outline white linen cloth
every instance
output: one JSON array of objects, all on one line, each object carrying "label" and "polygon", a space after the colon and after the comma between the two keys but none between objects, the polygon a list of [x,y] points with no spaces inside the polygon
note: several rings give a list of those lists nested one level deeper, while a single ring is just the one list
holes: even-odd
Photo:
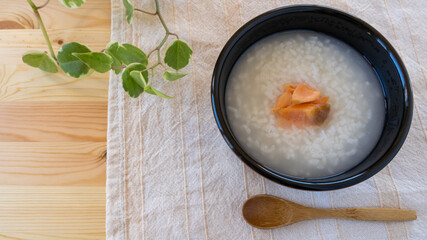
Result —
[{"label": "white linen cloth", "polygon": [[[329,239],[427,239],[427,125],[427,54],[426,47],[427,1],[395,0],[253,1],[160,0],[161,11],[170,29],[191,44],[194,51],[192,62],[185,70],[189,75],[183,79],[170,84],[162,84],[160,71],[155,84],[164,92],[177,97],[173,100],[166,100],[146,94],[137,99],[132,99],[123,91],[120,78],[112,73],[110,80],[109,97],[106,227],[107,239]],[[412,126],[404,146],[392,162],[378,174],[368,180],[349,188],[328,192],[313,192],[297,190],[282,186],[265,179],[244,165],[226,145],[218,130],[213,117],[210,98],[211,73],[219,53],[230,36],[244,23],[263,12],[282,6],[301,3],[321,4],[344,10],[368,22],[383,34],[397,50],[405,63],[411,78],[415,102]],[[248,197],[262,193],[272,194],[301,204],[323,208],[378,207],[404,208],[417,210],[418,221],[388,223],[326,219],[305,221],[275,230],[261,230],[250,227],[241,217],[241,206]],[[136,12],[133,25],[127,25],[121,0],[112,0],[112,40],[139,45],[146,52],[154,48],[165,34],[157,18]],[[147,10],[154,10],[154,2],[150,0],[131,0],[136,7]]]}]

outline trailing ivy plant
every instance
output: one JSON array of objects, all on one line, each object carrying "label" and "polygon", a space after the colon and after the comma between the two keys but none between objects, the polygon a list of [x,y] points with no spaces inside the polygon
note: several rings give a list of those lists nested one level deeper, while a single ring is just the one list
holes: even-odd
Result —
[{"label": "trailing ivy plant", "polygon": [[[46,6],[50,2],[47,0],[42,6],[36,6],[32,0],[26,0],[32,8],[38,21],[48,47],[49,53],[42,51],[34,51],[26,52],[22,58],[24,63],[50,73],[58,73],[58,66],[69,76],[75,78],[82,78],[88,76],[94,71],[104,73],[112,70],[117,74],[121,74],[122,84],[124,89],[130,96],[135,98],[144,92],[166,98],[172,98],[153,87],[154,69],[158,67],[164,67],[163,79],[167,81],[174,81],[186,76],[186,73],[181,73],[177,71],[187,66],[191,58],[192,50],[186,42],[180,39],[178,35],[169,30],[160,12],[158,0],[154,0],[156,9],[155,12],[150,12],[140,9],[134,8],[132,4],[129,0],[123,0],[123,4],[126,10],[126,19],[129,25],[132,23],[133,16],[135,11],[154,16],[158,18],[165,31],[165,35],[159,44],[147,55],[139,47],[126,43],[110,42],[105,49],[98,52],[92,50],[84,44],[73,42],[67,43],[63,45],[56,55],[54,51],[45,27],[39,12],[40,9]],[[86,0],[59,0],[66,8],[77,8],[83,5]],[[164,57],[161,56],[161,51],[170,36],[177,38],[171,42],[167,47]],[[151,54],[157,54],[156,61],[149,61]]]}]

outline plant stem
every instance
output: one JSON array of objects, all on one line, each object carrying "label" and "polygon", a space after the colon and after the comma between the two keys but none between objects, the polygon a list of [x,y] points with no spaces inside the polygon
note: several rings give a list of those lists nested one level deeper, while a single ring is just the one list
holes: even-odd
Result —
[{"label": "plant stem", "polygon": [[160,65],[163,65],[161,64],[163,63],[159,62],[157,63],[152,66],[141,71],[141,72],[145,72],[151,70]]},{"label": "plant stem", "polygon": [[163,18],[160,12],[159,1],[157,0],[155,0],[156,10],[156,14],[158,15],[159,19],[165,30],[167,35],[170,33],[168,27],[167,27]]},{"label": "plant stem", "polygon": [[160,51],[160,49],[164,44],[168,38],[169,34],[170,33],[166,33],[166,35],[165,36],[157,47],[157,49],[159,49]]},{"label": "plant stem", "polygon": [[146,11],[141,9],[136,8],[133,10],[138,11],[149,15],[153,15],[154,16],[158,14],[156,13],[154,13]]},{"label": "plant stem", "polygon": [[160,12],[159,0],[154,0],[155,2],[156,10],[154,14],[151,13],[143,10],[138,9],[138,11],[148,14],[153,15],[157,15],[162,25],[166,32],[164,37],[157,47],[148,54],[148,59],[150,56],[150,55],[156,51],[157,51],[157,63],[152,66],[151,67],[144,70],[142,72],[150,70],[150,69],[153,70],[156,66],[160,65],[164,66],[163,65],[161,61],[160,50],[163,46],[167,40],[170,35],[173,35],[177,37],[177,39],[179,39],[178,35],[170,32]]},{"label": "plant stem", "polygon": [[126,65],[121,65],[123,66],[111,67],[111,69],[123,69],[127,67]]},{"label": "plant stem", "polygon": [[160,44],[158,48],[157,55],[157,57],[158,63],[161,63],[160,49],[163,44]]},{"label": "plant stem", "polygon": [[[159,66],[159,65],[164,67],[162,63],[160,62],[158,62],[152,66],[141,71],[142,72],[143,72],[154,69],[155,67]],[[123,66],[111,67],[111,69],[124,69],[128,66],[124,65],[121,65]]]},{"label": "plant stem", "polygon": [[[175,33],[171,33],[168,28],[165,22],[161,13],[160,12],[159,0],[154,0],[156,9],[154,13],[140,9],[135,8],[134,10],[140,12],[158,17],[162,25],[165,30],[165,35],[162,40],[157,47],[150,51],[146,58],[150,58],[151,54],[157,51],[157,62],[150,67],[146,68],[140,72],[145,72],[151,70],[153,76],[154,72],[154,68],[160,65],[164,67],[164,65],[162,64],[160,51],[163,46],[166,42],[169,36],[172,35],[179,39],[179,36]],[[120,67],[112,67],[111,69],[125,68],[127,66],[122,66]]]},{"label": "plant stem", "polygon": [[174,36],[178,39],[179,39],[179,36],[175,33],[169,33],[169,35],[173,35]]},{"label": "plant stem", "polygon": [[147,56],[148,60],[150,58],[151,54],[155,52],[156,51],[158,51],[158,49],[156,48],[152,50]]},{"label": "plant stem", "polygon": [[50,54],[55,61],[57,61],[57,59],[50,41],[46,29],[39,13],[38,8],[33,2],[32,0],[27,0],[28,3],[32,8],[39,23],[41,29],[43,33],[44,37],[49,49]]},{"label": "plant stem", "polygon": [[39,6],[36,7],[39,9],[40,9],[46,6],[50,1],[51,0],[45,0],[47,1],[43,4]]}]

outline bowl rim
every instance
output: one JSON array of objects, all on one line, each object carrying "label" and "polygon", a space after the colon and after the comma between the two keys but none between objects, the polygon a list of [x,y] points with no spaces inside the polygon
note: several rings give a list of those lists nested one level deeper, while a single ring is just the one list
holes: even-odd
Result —
[{"label": "bowl rim", "polygon": [[[412,119],[413,109],[413,98],[409,76],[403,62],[397,52],[383,35],[373,27],[361,19],[343,11],[333,8],[325,6],[306,4],[300,5],[292,5],[281,7],[268,11],[257,16],[246,23],[242,26],[232,35],[223,48],[216,62],[212,76],[211,89],[211,101],[213,113],[218,127],[226,143],[237,156],[242,161],[256,172],[269,179],[280,184],[297,189],[318,191],[342,189],[359,183],[371,177],[384,168],[395,156],[402,146],[409,131]],[[329,14],[334,14],[360,25],[367,29],[377,37],[384,45],[385,50],[389,52],[392,60],[399,73],[402,84],[404,89],[403,93],[405,102],[404,113],[397,135],[392,144],[383,155],[372,166],[357,174],[339,181],[323,182],[313,183],[302,180],[294,179],[281,175],[265,166],[259,163],[248,154],[240,146],[227,125],[226,116],[217,113],[222,111],[219,102],[220,97],[218,93],[219,83],[218,77],[223,69],[224,63],[229,53],[236,43],[250,30],[259,23],[276,16],[296,12],[319,12]]]}]

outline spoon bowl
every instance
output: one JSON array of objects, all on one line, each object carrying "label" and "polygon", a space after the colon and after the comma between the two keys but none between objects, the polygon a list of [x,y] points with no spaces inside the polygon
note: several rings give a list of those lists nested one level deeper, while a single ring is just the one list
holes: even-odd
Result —
[{"label": "spoon bowl", "polygon": [[380,208],[360,208],[338,209],[321,209],[308,207],[270,195],[257,195],[248,199],[243,205],[242,210],[242,214],[246,222],[250,224],[251,226],[263,229],[275,228],[310,219],[319,218],[336,218],[357,220],[370,221],[400,221],[415,220],[417,217],[415,211],[402,209]]}]

